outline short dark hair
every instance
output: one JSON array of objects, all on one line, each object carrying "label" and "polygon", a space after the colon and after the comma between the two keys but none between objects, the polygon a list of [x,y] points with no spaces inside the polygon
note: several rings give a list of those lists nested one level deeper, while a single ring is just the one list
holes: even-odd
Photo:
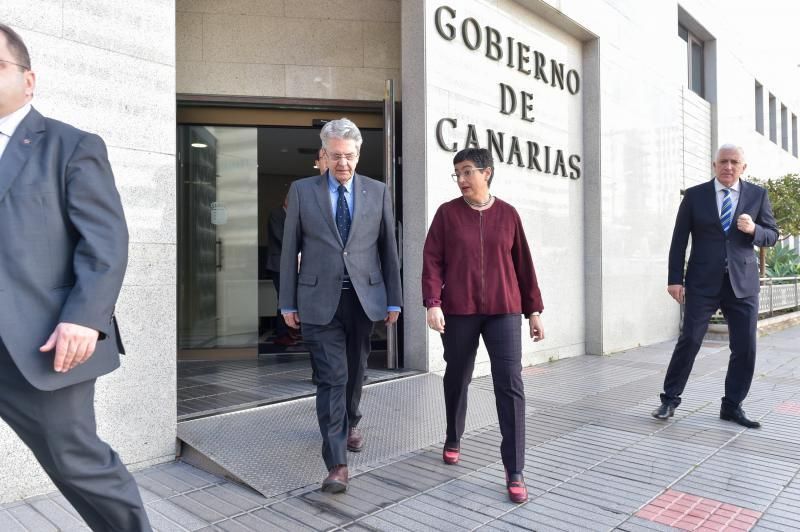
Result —
[{"label": "short dark hair", "polygon": [[456,154],[453,160],[453,165],[466,161],[470,161],[480,168],[492,168],[492,173],[488,180],[489,187],[494,177],[494,163],[490,150],[483,148],[465,148]]},{"label": "short dark hair", "polygon": [[10,27],[4,24],[0,23],[0,30],[6,37],[8,47],[15,61],[25,69],[30,70],[31,68],[31,62],[28,50],[21,36]]}]

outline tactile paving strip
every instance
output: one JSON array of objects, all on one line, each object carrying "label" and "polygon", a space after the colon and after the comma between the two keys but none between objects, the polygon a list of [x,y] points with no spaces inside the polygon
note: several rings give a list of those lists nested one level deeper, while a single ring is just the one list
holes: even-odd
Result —
[{"label": "tactile paving strip", "polygon": [[[177,437],[267,497],[321,481],[326,472],[321,456],[321,439],[316,418],[314,397],[180,423]],[[388,459],[443,441],[446,425],[441,376],[425,374],[364,387],[361,408],[363,416],[359,426],[366,438],[365,449],[359,453],[347,453],[351,473],[367,469]],[[494,394],[471,386],[466,431],[474,430],[497,422]]]}]

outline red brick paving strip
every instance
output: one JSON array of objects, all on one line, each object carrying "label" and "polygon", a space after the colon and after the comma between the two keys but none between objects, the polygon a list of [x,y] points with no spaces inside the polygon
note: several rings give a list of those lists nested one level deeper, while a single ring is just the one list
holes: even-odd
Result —
[{"label": "red brick paving strip", "polygon": [[793,415],[800,416],[800,403],[795,402],[791,401],[785,401],[775,407],[774,411],[777,413]]},{"label": "red brick paving strip", "polygon": [[727,530],[749,531],[763,513],[753,510],[735,506],[711,499],[701,497],[673,490],[667,490],[636,513],[637,517],[684,530],[707,532]]}]

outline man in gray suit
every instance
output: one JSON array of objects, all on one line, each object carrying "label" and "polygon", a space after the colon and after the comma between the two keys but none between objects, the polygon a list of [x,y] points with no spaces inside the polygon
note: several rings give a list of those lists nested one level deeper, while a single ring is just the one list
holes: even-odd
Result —
[{"label": "man in gray suit", "polygon": [[126,268],[128,236],[123,211],[102,139],[41,115],[31,105],[36,80],[24,42],[12,28],[0,24],[0,243],[0,416],[21,438],[62,493],[94,531],[145,531],[151,529],[135,482],[115,452],[97,437],[94,410],[94,386],[96,378],[117,368],[122,347],[113,311]]},{"label": "man in gray suit", "polygon": [[[329,170],[324,174],[295,181],[290,189],[281,260],[280,308],[287,324],[294,328],[302,327],[303,336],[317,367],[317,415],[323,442],[322,455],[329,473],[322,486],[323,491],[334,493],[346,490],[349,478],[346,451],[362,451],[365,439],[356,427],[361,417],[359,406],[373,323],[382,319],[387,326],[397,322],[401,305],[401,285],[391,198],[385,184],[355,173],[362,142],[360,131],[352,121],[343,118],[326,123],[320,134]],[[302,254],[298,272],[298,252]]]}]

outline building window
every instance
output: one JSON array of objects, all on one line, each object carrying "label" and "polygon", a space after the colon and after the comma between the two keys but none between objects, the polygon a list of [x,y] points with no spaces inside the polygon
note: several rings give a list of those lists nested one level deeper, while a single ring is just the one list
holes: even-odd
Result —
[{"label": "building window", "polygon": [[769,96],[769,136],[771,141],[777,144],[777,104],[775,96],[770,93]]},{"label": "building window", "polygon": [[683,25],[679,25],[679,35],[687,44],[687,84],[690,89],[701,97],[705,98],[704,81],[705,72],[704,63],[704,48],[703,41],[698,38],[693,34]]},{"label": "building window", "polygon": [[798,157],[798,133],[797,116],[794,114],[792,114],[791,126],[792,128],[792,152],[793,156]]},{"label": "building window", "polygon": [[782,148],[788,152],[789,148],[788,144],[789,140],[788,119],[788,111],[786,106],[782,104],[781,107],[781,144]]},{"label": "building window", "polygon": [[755,128],[758,133],[764,134],[764,112],[763,91],[763,87],[757,80],[755,83]]}]

